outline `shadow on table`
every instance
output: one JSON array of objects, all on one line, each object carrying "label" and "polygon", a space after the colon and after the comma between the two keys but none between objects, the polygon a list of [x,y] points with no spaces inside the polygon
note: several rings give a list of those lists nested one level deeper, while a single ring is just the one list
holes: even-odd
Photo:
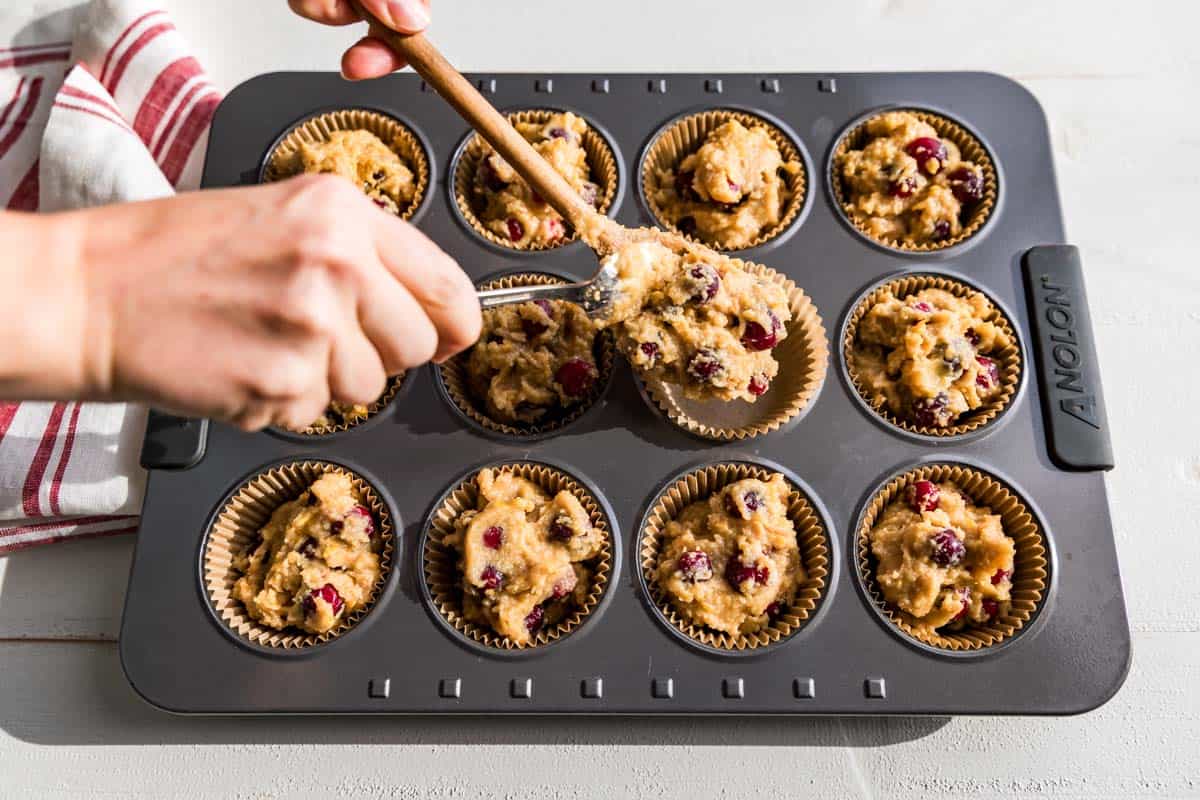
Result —
[{"label": "shadow on table", "polygon": [[0,729],[20,740],[39,745],[224,744],[290,744],[497,745],[528,744],[696,746],[701,745],[866,747],[893,744],[925,737],[943,727],[949,718],[658,718],[466,717],[462,718],[400,717],[183,717],[160,712],[139,699],[122,675],[116,643],[88,642],[9,642],[0,644]]}]

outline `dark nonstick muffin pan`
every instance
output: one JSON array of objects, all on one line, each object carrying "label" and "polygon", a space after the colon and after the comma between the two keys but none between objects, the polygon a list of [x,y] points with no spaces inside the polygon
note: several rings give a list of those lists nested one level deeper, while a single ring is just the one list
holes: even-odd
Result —
[{"label": "dark nonstick muffin pan", "polygon": [[[713,108],[734,109],[767,118],[791,139],[804,161],[806,199],[788,229],[756,248],[734,254],[781,271],[811,297],[823,318],[831,359],[824,384],[797,422],[766,435],[729,442],[701,440],[675,426],[649,403],[625,361],[617,360],[609,388],[582,417],[548,436],[510,436],[467,423],[440,387],[433,366],[408,372],[398,396],[367,424],[327,436],[242,432],[222,424],[151,415],[142,461],[151,471],[122,625],[121,659],[133,688],[157,707],[184,713],[947,714],[1072,714],[1098,707],[1119,689],[1130,664],[1130,641],[1103,473],[1113,465],[1078,251],[1066,244],[1046,120],[1033,95],[1011,80],[981,72],[922,74],[496,74],[471,76],[499,109],[572,109],[601,131],[617,156],[618,181],[609,214],[629,227],[654,223],[641,189],[642,160],[656,133],[682,116]],[[280,650],[245,640],[221,621],[203,581],[208,530],[231,497],[254,475],[300,460],[328,462],[361,476],[386,507],[395,533],[391,569],[374,605],[349,631],[316,646]],[[612,533],[608,581],[582,624],[546,646],[504,649],[460,635],[433,605],[423,566],[430,522],[449,493],[481,467],[512,463],[549,466],[588,491]],[[691,471],[719,464],[747,464],[783,473],[804,497],[828,541],[823,585],[801,627],[767,646],[729,651],[698,645],[669,624],[650,598],[640,563],[643,526],[669,486]],[[898,476],[935,463],[980,473],[1018,499],[1045,547],[1038,574],[1045,587],[1019,630],[995,646],[953,651],[929,646],[901,632],[874,598],[859,564],[856,533],[874,495]],[[858,398],[844,363],[840,335],[859,298],[880,283],[909,273],[949,278],[983,291],[1011,323],[1019,345],[1020,377],[1004,412],[964,436],[917,436],[884,419]],[[496,247],[465,224],[453,198],[453,163],[468,132],[464,123],[414,75],[350,84],[334,74],[276,73],[252,79],[227,96],[214,119],[203,182],[207,188],[257,183],[273,143],[314,113],[365,108],[398,118],[428,150],[431,183],[412,220],[457,260],[474,280],[522,271],[588,278],[597,262],[580,242],[533,253]],[[838,140],[868,115],[889,107],[916,109],[944,117],[982,143],[994,169],[989,218],[966,240],[940,250],[906,251],[868,240],[838,206],[829,174]]]}]

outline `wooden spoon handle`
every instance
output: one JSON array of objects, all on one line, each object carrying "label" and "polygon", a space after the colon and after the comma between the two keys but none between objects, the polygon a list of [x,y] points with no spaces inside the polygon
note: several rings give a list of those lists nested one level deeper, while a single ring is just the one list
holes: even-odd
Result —
[{"label": "wooden spoon handle", "polygon": [[[595,209],[585,202],[567,182],[530,144],[444,57],[422,34],[405,35],[390,31],[379,22],[378,28],[385,30],[386,42],[402,56],[427,83],[431,86],[511,165],[522,178],[573,226],[578,229],[584,221],[596,215]],[[364,11],[367,19],[373,19]]]}]

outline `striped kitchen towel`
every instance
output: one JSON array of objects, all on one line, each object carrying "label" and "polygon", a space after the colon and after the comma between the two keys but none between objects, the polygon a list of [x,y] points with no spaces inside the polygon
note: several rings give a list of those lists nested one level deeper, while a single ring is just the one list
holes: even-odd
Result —
[{"label": "striped kitchen towel", "polygon": [[[165,196],[177,191],[197,188],[209,124],[220,97],[165,12],[139,0],[95,0],[82,7],[66,5],[56,14],[35,3],[42,15],[31,19],[31,12],[0,10],[0,204],[14,211],[55,211]],[[39,543],[135,531],[146,477],[137,464],[145,421],[145,409],[125,404],[0,402],[0,554]]]}]

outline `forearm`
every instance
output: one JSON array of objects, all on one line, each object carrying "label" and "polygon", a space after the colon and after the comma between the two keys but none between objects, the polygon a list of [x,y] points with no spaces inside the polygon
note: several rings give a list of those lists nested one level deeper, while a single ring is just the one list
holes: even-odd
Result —
[{"label": "forearm", "polygon": [[89,311],[81,259],[82,215],[36,215],[0,212],[0,389],[0,399],[60,399],[95,394],[95,371],[88,363],[90,348],[87,338]]}]

